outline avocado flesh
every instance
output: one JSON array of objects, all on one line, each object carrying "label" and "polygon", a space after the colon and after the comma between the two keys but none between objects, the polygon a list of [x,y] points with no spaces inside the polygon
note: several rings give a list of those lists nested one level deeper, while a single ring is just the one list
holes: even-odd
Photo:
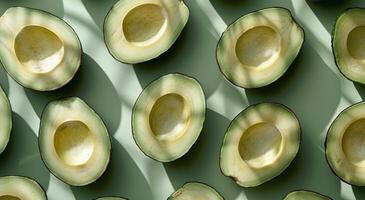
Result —
[{"label": "avocado flesh", "polygon": [[0,122],[1,126],[0,131],[0,154],[3,152],[9,142],[12,125],[12,112],[11,108],[10,103],[5,93],[1,87],[0,88]]},{"label": "avocado flesh", "polygon": [[126,200],[124,198],[118,197],[101,197],[99,198],[95,199],[97,200]]},{"label": "avocado flesh", "polygon": [[3,177],[0,177],[0,200],[22,200],[29,199],[46,200],[47,198],[45,193],[39,184],[35,181],[29,178],[18,176],[7,176]]},{"label": "avocado flesh", "polygon": [[109,51],[114,58],[124,63],[129,63],[131,64],[143,62],[157,57],[169,49],[177,39],[187,22],[189,15],[189,11],[183,1],[179,0],[139,0],[127,1],[121,0],[115,4],[106,17],[104,25],[104,37],[106,45]]},{"label": "avocado flesh", "polygon": [[295,191],[290,193],[283,199],[286,200],[330,200],[332,199],[328,197],[315,192],[307,191]]},{"label": "avocado flesh", "polygon": [[365,186],[365,136],[363,131],[365,127],[365,103],[361,102],[353,105],[347,108],[340,113],[332,123],[328,131],[326,141],[326,158],[331,168],[336,175],[344,181],[352,185]]},{"label": "avocado flesh", "polygon": [[39,144],[41,156],[43,161],[49,170],[57,177],[69,185],[79,186],[86,185],[95,181],[103,174],[106,169],[110,159],[110,154],[111,144],[108,132],[101,118],[83,101],[76,97],[50,102],[44,110],[41,119],[39,135]]},{"label": "avocado flesh", "polygon": [[196,182],[191,182],[185,184],[171,195],[168,199],[169,200],[198,200],[196,199],[203,200],[223,200],[223,197],[213,188],[205,184]]},{"label": "avocado flesh", "polygon": [[365,9],[361,8],[354,8],[346,10],[337,20],[333,32],[332,41],[332,45],[333,51],[337,65],[342,74],[349,79],[358,83],[365,84],[365,18]]},{"label": "avocado flesh", "polygon": [[234,84],[240,87],[247,88],[256,88],[265,86],[270,84],[281,77],[287,70],[296,57],[300,50],[304,39],[304,31],[294,20],[289,10],[282,8],[267,8],[243,16],[227,27],[220,39],[217,46],[216,53],[217,61],[221,71],[226,78]]},{"label": "avocado flesh", "polygon": [[170,74],[159,78],[148,85],[142,92],[135,103],[132,114],[132,130],[134,139],[141,150],[148,156],[160,162],[170,162],[184,155],[191,147],[195,142],[200,134],[205,117],[205,111],[206,107],[204,93],[199,83],[194,79],[181,74]]},{"label": "avocado flesh", "polygon": [[46,91],[58,89],[71,80],[77,71],[79,67],[81,59],[81,44],[74,30],[63,20],[53,15],[40,10],[21,7],[11,7],[0,17],[0,42],[3,44],[0,48],[0,59],[4,67],[11,77],[20,84],[25,87],[40,91]]},{"label": "avocado flesh", "polygon": [[282,173],[289,165],[295,157],[298,151],[300,143],[300,124],[294,113],[284,106],[279,104],[269,103],[263,103],[250,106],[240,113],[233,119],[226,132],[221,150],[220,159],[220,167],[224,175],[231,177],[236,181],[238,185],[245,187],[254,187],[268,181]]}]

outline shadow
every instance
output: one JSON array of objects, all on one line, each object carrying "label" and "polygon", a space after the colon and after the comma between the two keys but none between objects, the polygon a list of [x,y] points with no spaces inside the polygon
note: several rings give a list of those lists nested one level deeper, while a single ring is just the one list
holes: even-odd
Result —
[{"label": "shadow", "polygon": [[208,184],[214,188],[226,199],[235,199],[241,191],[241,188],[237,185],[229,178],[224,176],[221,172],[219,166],[220,149],[226,129],[230,122],[227,118],[211,110],[207,109],[206,117],[204,126],[199,138],[188,153],[181,158],[170,163],[165,163],[164,167],[174,188],[176,189],[182,186],[185,182],[192,181],[199,181]]},{"label": "shadow", "polygon": [[9,94],[9,86],[8,77],[7,73],[1,63],[0,64],[0,84],[2,88],[7,95]]},{"label": "shadow", "polygon": [[61,18],[64,16],[64,12],[63,1],[61,0],[45,0],[47,1],[41,0],[31,0],[33,1],[25,0],[1,0],[0,15],[2,15],[8,8],[13,7],[19,6],[33,8],[44,10]]},{"label": "shadow", "polygon": [[102,196],[122,196],[129,199],[151,199],[152,193],[143,175],[140,171],[138,167],[117,140],[113,139],[112,142],[112,146],[111,161],[104,175],[95,182],[87,186],[79,187],[71,187],[76,199],[81,200],[87,200]]},{"label": "shadow", "polygon": [[40,92],[28,89],[25,89],[26,94],[38,116],[41,117],[42,111],[48,102],[61,98],[72,96],[78,96],[86,102],[98,113],[105,123],[110,133],[114,134],[119,126],[121,118],[121,102],[118,93],[107,76],[101,68],[91,57],[84,53],[82,56],[82,62],[79,70],[72,81],[60,89],[55,91],[47,92]]},{"label": "shadow", "polygon": [[202,26],[202,24],[210,24],[209,20],[204,13],[200,10],[195,1],[186,1],[187,6],[189,7],[190,13],[189,19],[186,26],[173,46],[166,52],[157,58],[146,62],[134,65],[135,72],[142,87],[145,87],[147,84],[161,76],[171,73],[178,72],[192,76],[200,81],[207,97],[209,97],[215,90],[218,86],[219,82],[223,79],[216,62],[215,53],[216,46],[218,39],[214,38],[210,31],[206,26]]},{"label": "shadow", "polygon": [[320,1],[313,1],[307,0],[307,3],[313,12],[321,22],[322,24],[330,34],[331,32],[332,34],[333,28],[337,19],[342,13],[346,8],[353,7],[357,6],[357,7],[361,6],[365,6],[364,5],[363,1],[355,0],[342,0]]},{"label": "shadow", "polygon": [[356,200],[360,200],[365,199],[365,192],[364,187],[356,186],[352,186],[352,188],[354,195],[356,198]]},{"label": "shadow", "polygon": [[246,1],[238,0],[209,0],[220,16],[226,23],[228,25],[230,24],[240,17],[251,12],[265,8],[270,7],[283,7],[290,8],[290,1],[274,0],[259,0],[261,1],[253,0],[244,0]]},{"label": "shadow", "polygon": [[356,90],[357,90],[358,94],[360,95],[362,100],[365,100],[365,85],[359,83],[353,82],[354,85]]},{"label": "shadow", "polygon": [[17,113],[13,113],[13,126],[11,134],[9,143],[4,152],[0,156],[0,176],[17,175],[29,177],[39,182],[42,187],[47,190],[49,182],[50,175],[47,169],[43,163],[41,159],[38,147],[38,140],[36,135],[31,129],[24,119],[21,118]]},{"label": "shadow", "polygon": [[102,1],[96,0],[82,0],[82,2],[85,7],[92,18],[101,31],[103,31],[103,28],[104,20],[107,14],[112,7],[118,0],[106,0]]}]

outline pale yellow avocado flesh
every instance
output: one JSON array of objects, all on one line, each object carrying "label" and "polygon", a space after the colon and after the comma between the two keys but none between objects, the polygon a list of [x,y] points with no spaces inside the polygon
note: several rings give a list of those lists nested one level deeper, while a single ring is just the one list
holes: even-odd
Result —
[{"label": "pale yellow avocado flesh", "polygon": [[277,176],[286,169],[295,157],[298,151],[300,143],[300,127],[299,122],[294,113],[284,106],[279,104],[269,103],[263,103],[250,106],[239,114],[236,117],[231,123],[226,133],[221,150],[220,159],[220,166],[224,175],[231,177],[241,186],[246,187],[253,187],[264,183]]},{"label": "pale yellow avocado flesh", "polygon": [[168,199],[169,200],[223,200],[223,197],[213,188],[205,184],[196,182],[191,182],[185,184],[171,195]]},{"label": "pale yellow avocado flesh", "polygon": [[81,45],[77,35],[73,29],[63,20],[49,13],[35,9],[20,7],[11,7],[0,17],[0,42],[3,44],[0,52],[0,59],[6,70],[12,78],[25,87],[41,91],[46,91],[58,89],[70,81],[78,70],[81,60]]},{"label": "pale yellow avocado flesh", "polygon": [[355,104],[342,111],[333,122],[328,131],[326,141],[326,157],[330,166],[336,175],[348,183],[354,185],[365,186],[365,136],[364,132],[365,124],[365,102],[360,102],[362,103]]},{"label": "pale yellow avocado flesh", "polygon": [[289,10],[282,8],[267,8],[243,16],[227,27],[218,43],[216,55],[219,66],[222,72],[227,79],[238,86],[246,88],[256,88],[265,86],[273,82],[282,76],[287,70],[297,55],[302,45],[304,38],[304,31],[293,19]]},{"label": "pale yellow avocado flesh", "polygon": [[203,91],[200,85],[195,79],[179,74],[168,74],[154,81],[148,86],[143,91],[138,98],[133,109],[132,118],[132,129],[134,138],[137,144],[144,153],[154,159],[163,162],[168,162],[177,159],[186,153],[195,142],[201,132],[205,116],[205,99]]},{"label": "pale yellow avocado flesh", "polygon": [[0,154],[3,152],[7,145],[9,141],[12,127],[12,112],[11,108],[10,103],[5,93],[1,87],[0,88],[0,125],[1,123],[0,132]]},{"label": "pale yellow avocado flesh", "polygon": [[333,51],[337,65],[342,74],[349,79],[358,83],[365,84],[365,18],[365,9],[361,8],[353,8],[345,11],[337,20],[334,28],[332,42]]},{"label": "pale yellow avocado flesh", "polygon": [[46,195],[45,193],[39,184],[33,180],[29,178],[18,176],[7,176],[3,177],[0,177],[0,200],[24,200],[28,199],[47,200]]},{"label": "pale yellow avocado flesh", "polygon": [[328,197],[315,192],[300,190],[302,191],[295,191],[288,194],[283,200],[330,200],[332,199]]},{"label": "pale yellow avocado flesh", "polygon": [[104,39],[109,51],[113,57],[122,62],[127,63],[138,63],[153,59],[169,49],[176,40],[187,22],[189,15],[189,11],[183,1],[179,0],[121,0],[115,4],[106,17],[104,25]]},{"label": "pale yellow avocado flesh", "polygon": [[111,144],[107,130],[103,122],[97,114],[85,103],[80,99],[75,97],[62,100],[55,101],[47,105],[42,115],[39,138],[39,143],[42,159],[50,171],[56,176],[65,182],[71,185],[85,185],[94,181],[100,177],[106,169],[109,162]]}]

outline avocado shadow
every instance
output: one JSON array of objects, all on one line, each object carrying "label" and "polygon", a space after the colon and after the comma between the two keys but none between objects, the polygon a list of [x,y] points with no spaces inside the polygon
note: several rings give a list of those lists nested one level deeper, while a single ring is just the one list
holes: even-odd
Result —
[{"label": "avocado shadow", "polygon": [[358,83],[354,82],[352,83],[354,84],[355,88],[360,96],[362,100],[365,100],[365,85],[363,84]]},{"label": "avocado shadow", "polygon": [[38,116],[41,117],[42,112],[47,103],[51,101],[66,97],[75,96],[79,97],[91,106],[100,116],[106,124],[111,134],[115,133],[119,126],[121,118],[121,102],[118,93],[105,73],[101,68],[91,57],[84,53],[83,54],[80,68],[73,79],[73,80],[63,87],[55,91],[47,92],[40,92],[29,89],[25,89],[25,92],[33,107]]},{"label": "avocado shadow", "polygon": [[35,133],[31,129],[24,119],[21,118],[18,114],[13,112],[13,125],[11,133],[10,140],[4,152],[0,156],[0,176],[16,175],[29,177],[37,181],[43,188],[43,189],[47,190],[49,182],[50,176],[49,172],[43,163],[40,154],[38,146],[38,139]]},{"label": "avocado shadow", "polygon": [[241,190],[234,182],[233,180],[223,175],[220,170],[219,163],[220,149],[223,142],[223,138],[230,121],[223,116],[209,109],[207,109],[206,117],[203,129],[198,139],[187,154],[175,161],[168,163],[164,163],[164,167],[174,188],[176,189],[182,186],[185,182],[194,181],[198,181],[209,185],[216,189],[225,199],[234,199],[240,194]]},{"label": "avocado shadow", "polygon": [[13,7],[21,6],[24,7],[34,8],[43,10],[55,15],[61,18],[64,16],[64,10],[63,1],[61,0],[31,0],[33,1],[25,0],[1,0],[0,15],[2,15],[8,8]]},{"label": "avocado shadow", "polygon": [[365,199],[365,192],[364,187],[356,186],[352,186],[352,188],[354,195],[356,199],[356,200],[360,200]]},{"label": "avocado shadow", "polygon": [[7,73],[1,63],[0,64],[0,85],[4,91],[8,96],[9,93],[9,82]]},{"label": "avocado shadow", "polygon": [[204,13],[200,10],[195,1],[186,1],[187,6],[189,7],[190,13],[189,19],[185,27],[177,40],[170,49],[158,57],[146,62],[138,64],[134,64],[134,69],[138,79],[142,87],[146,87],[148,83],[164,75],[171,73],[179,72],[193,77],[200,81],[207,97],[209,97],[217,88],[222,77],[216,62],[215,53],[216,46],[218,39],[213,36],[206,24],[211,24],[211,23]]},{"label": "avocado shadow", "polygon": [[95,23],[96,23],[100,30],[103,31],[104,20],[107,14],[112,7],[118,0],[105,0],[101,1],[97,0],[82,0],[82,2],[85,7]]},{"label": "avocado shadow", "polygon": [[307,0],[306,2],[313,12],[321,22],[322,24],[330,34],[331,32],[332,34],[333,28],[337,19],[346,9],[346,8],[355,7],[363,7],[364,5],[363,1],[355,0],[341,0],[313,1]]},{"label": "avocado shadow", "polygon": [[108,167],[105,173],[95,182],[89,185],[81,187],[72,187],[73,193],[77,199],[81,200],[94,199],[101,196],[119,196],[130,199],[151,199],[152,193],[143,175],[128,153],[125,150],[119,143],[116,139],[112,139],[112,146],[111,159]]}]

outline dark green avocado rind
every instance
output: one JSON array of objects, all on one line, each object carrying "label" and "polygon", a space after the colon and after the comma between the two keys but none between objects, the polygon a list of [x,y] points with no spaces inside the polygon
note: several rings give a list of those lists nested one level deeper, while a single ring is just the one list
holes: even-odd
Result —
[{"label": "dark green avocado rind", "polygon": [[347,14],[345,13],[353,9],[357,9],[362,10],[365,12],[365,8],[357,7],[352,7],[344,10],[342,12],[337,18],[333,27],[332,33],[331,36],[331,46],[332,52],[336,66],[338,70],[347,80],[360,84],[364,85],[365,83],[359,82],[361,81],[354,80],[350,78],[342,72],[342,71],[339,66],[339,62],[336,55],[337,54],[334,48],[334,38],[337,28],[337,24],[343,15]]},{"label": "dark green avocado rind", "polygon": [[287,166],[283,168],[283,169],[277,176],[273,176],[273,177],[260,184],[261,185],[266,183],[281,175],[294,161],[296,158],[301,148],[302,138],[302,127],[299,119],[295,112],[291,109],[285,105],[281,103],[271,102],[263,102],[261,103],[256,103],[248,106],[235,116],[234,119],[232,119],[226,130],[222,141],[219,157],[219,168],[222,174],[230,178],[238,185],[245,188],[253,188],[258,186],[260,185],[252,186],[243,186],[239,184],[237,179],[235,178],[237,177],[229,176],[228,176],[224,174],[220,164],[221,162],[222,149],[225,144],[224,142],[225,142],[227,135],[228,134],[226,134],[231,126],[234,122],[241,114],[245,112],[252,107],[262,104],[272,104],[281,106],[291,113],[292,113],[299,125],[299,147],[294,158],[291,162],[289,162]]},{"label": "dark green avocado rind", "polygon": [[7,142],[6,143],[6,144],[3,149],[0,149],[0,155],[4,152],[10,140],[12,130],[13,122],[12,105],[11,107],[10,101],[7,94],[6,93],[3,89],[1,85],[0,87],[0,92],[3,92],[4,95],[8,105],[10,113],[10,131],[9,129],[10,134],[9,132],[10,135]]},{"label": "dark green avocado rind", "polygon": [[293,190],[291,191],[282,198],[283,200],[290,194],[294,192],[309,192],[314,193],[322,197],[327,198],[330,200],[334,200],[330,197],[317,192],[311,190],[301,189],[296,189],[298,190]]},{"label": "dark green avocado rind", "polygon": [[[182,30],[175,39],[175,41],[174,39],[166,50],[162,52],[158,55],[153,58],[151,58],[148,60],[141,62],[131,63],[133,62],[126,62],[119,59],[112,53],[108,46],[106,41],[107,39],[105,36],[106,22],[106,20],[113,9],[117,3],[117,1],[109,10],[106,15],[104,19],[103,26],[103,37],[104,43],[106,47],[106,48],[111,56],[116,60],[121,63],[125,64],[129,64],[131,65],[145,63],[151,60],[155,59],[160,56],[169,51],[171,48],[175,43],[180,36],[183,30],[187,24],[187,23],[189,19],[190,15],[189,13],[187,21],[184,25],[184,27]],[[184,0],[179,0],[180,2],[184,3],[186,7],[187,7],[189,12],[190,12],[188,5],[186,4]]]},{"label": "dark green avocado rind", "polygon": [[[197,79],[193,77],[182,73],[176,72],[175,73],[171,73],[158,77],[147,84],[148,85],[144,88],[143,89],[138,96],[133,106],[131,118],[131,123],[132,135],[135,142],[137,146],[144,155],[155,161],[165,163],[167,162],[164,162],[160,161],[145,153],[139,145],[135,137],[134,130],[133,120],[134,116],[133,113],[135,112],[136,106],[137,103],[144,90],[146,90],[152,84],[157,81],[161,78],[167,75],[174,74],[182,75],[192,79],[199,83],[199,84],[201,88],[203,96],[204,94],[204,99],[206,99],[206,96],[203,88],[201,84]],[[177,160],[185,155],[194,145],[199,138],[200,137],[200,133],[199,136],[196,141],[194,141],[193,145],[180,157],[170,162]],[[203,125],[199,131],[201,133],[202,130],[204,126],[204,121],[203,124]],[[206,114],[207,114],[205,110],[204,116],[204,120],[205,122]],[[208,109],[207,108],[207,104],[205,102],[205,106],[204,110]]]},{"label": "dark green avocado rind", "polygon": [[[107,128],[105,123],[98,113],[86,102],[84,100],[77,96],[71,96],[69,97],[64,97],[60,98],[50,101],[47,103],[42,111],[40,119],[39,131],[38,132],[38,147],[40,154],[41,159],[44,165],[50,173],[56,177],[61,181],[66,184],[73,186],[83,186],[88,185],[94,182],[104,175],[106,171],[110,164],[111,160],[111,156],[112,142],[110,137],[109,132]],[[44,116],[44,112],[47,107],[52,103],[55,101],[63,101],[68,100],[76,97],[85,103],[90,109],[90,111],[97,115],[103,124],[104,124],[108,134],[107,135],[108,139],[109,138],[110,143],[110,147],[109,152],[110,150],[109,157],[109,161],[106,165],[106,167],[99,177],[96,177],[96,179],[91,181],[91,182],[81,185],[73,185],[62,179],[52,171],[50,169],[47,165],[43,156],[41,152],[42,152],[40,146],[40,136],[39,138],[40,133],[40,129],[42,126],[42,120]]]},{"label": "dark green avocado rind", "polygon": [[334,169],[332,167],[327,157],[327,142],[329,131],[332,127],[334,123],[338,120],[339,117],[349,109],[353,108],[352,107],[362,103],[365,103],[365,100],[362,101],[354,104],[353,104],[347,107],[340,112],[332,122],[329,128],[328,128],[324,144],[324,149],[326,161],[329,166],[329,167],[333,173],[335,175],[342,181],[348,184],[353,186],[357,186],[360,187],[365,186],[365,183],[364,185],[360,185],[352,183],[344,179],[336,173]]},{"label": "dark green avocado rind", "polygon": [[198,181],[190,181],[186,182],[180,187],[170,195],[167,199],[167,200],[171,200],[175,197],[173,197],[175,193],[176,193],[187,184],[192,183],[194,184],[195,183],[206,185],[213,189],[218,195],[224,199],[225,199],[215,188],[210,185],[209,184]]},{"label": "dark green avocado rind", "polygon": [[97,200],[103,198],[121,198],[125,200],[129,200],[129,199],[119,196],[102,196],[98,197],[92,200]]},{"label": "dark green avocado rind", "polygon": [[[7,9],[14,8],[23,8],[32,9],[55,17],[65,24],[64,25],[69,27],[74,33],[80,45],[80,62],[76,67],[74,74],[73,73],[71,77],[70,75],[70,79],[66,81],[62,84],[56,87],[47,89],[45,90],[36,90],[41,92],[52,91],[59,89],[68,84],[75,76],[79,70],[82,62],[83,47],[82,46],[81,41],[77,33],[74,28],[63,19],[51,13],[50,12],[35,8],[23,6],[12,6],[14,7],[10,7]],[[14,78],[12,74],[10,74],[4,66],[0,55],[0,63],[2,64],[3,68],[12,79],[17,83],[23,87],[28,89],[35,90],[35,89],[31,88],[33,87],[29,87],[22,84],[17,80]]]},{"label": "dark green avocado rind", "polygon": [[[34,179],[34,178],[22,175],[10,175],[11,178],[12,177],[19,177],[28,179],[32,181],[38,186],[39,186],[39,188],[43,191],[44,195],[46,198],[46,200],[48,200],[47,194],[46,191],[40,183]],[[9,177],[9,176],[1,176],[4,177]]]},{"label": "dark green avocado rind", "polygon": [[[292,64],[295,59],[299,54],[305,41],[305,32],[303,28],[297,21],[294,17],[291,12],[288,8],[277,6],[273,6],[275,7],[268,7],[260,9],[255,10],[251,12],[249,12],[239,17],[229,24],[226,29],[221,35],[217,43],[216,48],[216,62],[221,73],[224,77],[227,80],[232,84],[235,86],[245,89],[254,89],[263,88],[275,82],[279,79],[284,76],[289,69],[291,64]],[[235,23],[242,17],[249,14],[268,9],[272,9],[273,8],[278,8],[282,9],[287,10],[291,17],[292,21],[296,23],[297,25],[301,30],[303,34],[303,40],[295,55],[293,55],[293,57],[290,62],[288,62],[289,67],[285,70],[282,72],[283,73],[271,82],[265,85],[258,87],[244,87],[236,83],[228,78],[223,72],[221,67],[218,61],[217,50],[220,43],[223,37],[223,36],[227,31],[229,27]]]}]

